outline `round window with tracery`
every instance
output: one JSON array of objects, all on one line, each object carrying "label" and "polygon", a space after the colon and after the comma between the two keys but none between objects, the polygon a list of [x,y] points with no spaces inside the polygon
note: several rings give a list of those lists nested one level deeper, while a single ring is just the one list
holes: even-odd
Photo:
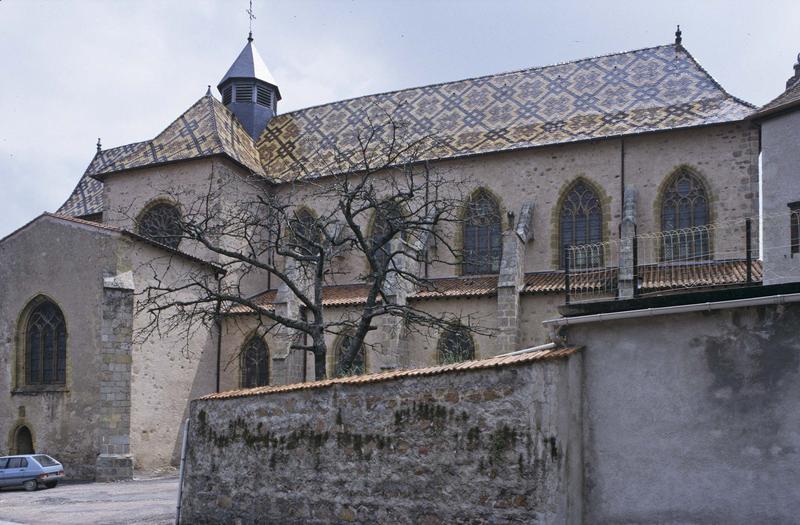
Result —
[{"label": "round window with tracery", "polygon": [[150,207],[143,213],[139,220],[139,233],[144,236],[156,242],[163,244],[172,248],[177,248],[180,243],[182,234],[180,211],[173,205],[165,203],[161,203]]}]

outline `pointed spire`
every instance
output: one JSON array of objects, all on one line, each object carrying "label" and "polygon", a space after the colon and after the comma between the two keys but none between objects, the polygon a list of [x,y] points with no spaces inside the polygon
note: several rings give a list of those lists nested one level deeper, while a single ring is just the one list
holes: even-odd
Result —
[{"label": "pointed spire", "polygon": [[98,136],[97,145],[96,143],[97,152],[100,152],[102,149],[101,140]]},{"label": "pointed spire", "polygon": [[675,45],[678,46],[682,45],[682,33],[680,27],[678,23],[677,28],[677,29],[675,33]]},{"label": "pointed spire", "polygon": [[219,83],[220,85],[233,78],[246,79],[254,79],[262,81],[277,87],[277,83],[268,69],[258,51],[252,42],[252,38],[249,38],[247,43],[240,53],[223,78]]}]

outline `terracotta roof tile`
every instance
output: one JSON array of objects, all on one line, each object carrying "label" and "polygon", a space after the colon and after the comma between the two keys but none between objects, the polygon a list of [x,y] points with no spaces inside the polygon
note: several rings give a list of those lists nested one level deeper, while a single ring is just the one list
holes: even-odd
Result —
[{"label": "terracotta roof tile", "polygon": [[498,357],[423,368],[400,370],[330,379],[310,382],[278,386],[267,386],[248,389],[235,390],[211,394],[200,398],[204,400],[224,399],[266,395],[284,392],[325,388],[335,385],[356,385],[374,383],[412,377],[428,376],[516,365],[539,361],[544,361],[567,358],[579,350],[575,348],[565,348],[538,351],[512,356]]},{"label": "terracotta roof tile", "polygon": [[[746,260],[723,260],[671,265],[661,265],[643,266],[640,271],[641,289],[643,293],[682,288],[720,286],[742,284],[746,283]],[[439,278],[430,279],[430,286],[410,296],[411,300],[445,299],[494,296],[497,292],[497,275],[492,275],[465,277]],[[364,284],[327,286],[323,290],[323,305],[328,307],[361,305],[365,302],[369,287]],[[564,275],[563,271],[546,271],[526,274],[521,294],[540,294],[565,293]],[[599,272],[579,272],[571,275],[571,287],[574,292],[601,292],[613,290],[617,276],[616,268]],[[276,290],[269,290],[251,299],[269,310],[276,297]],[[752,261],[752,282],[759,283],[762,279],[762,266],[760,261]],[[246,306],[237,305],[228,310],[232,314],[242,314],[250,311]]]}]

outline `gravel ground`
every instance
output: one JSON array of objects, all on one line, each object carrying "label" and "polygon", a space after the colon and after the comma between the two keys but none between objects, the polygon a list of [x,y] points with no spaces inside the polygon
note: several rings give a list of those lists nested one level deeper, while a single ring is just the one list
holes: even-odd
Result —
[{"label": "gravel ground", "polygon": [[178,481],[177,476],[151,479],[135,479],[131,481],[107,483],[91,483],[65,482],[52,489],[43,489],[33,492],[27,492],[23,489],[7,488],[0,489],[0,525],[79,524],[138,524],[142,523],[164,525],[174,523],[175,517]]}]

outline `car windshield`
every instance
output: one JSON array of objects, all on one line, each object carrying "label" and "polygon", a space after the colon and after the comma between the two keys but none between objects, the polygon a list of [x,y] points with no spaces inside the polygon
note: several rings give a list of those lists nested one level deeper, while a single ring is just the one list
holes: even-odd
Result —
[{"label": "car windshield", "polygon": [[37,455],[32,457],[43,467],[57,466],[59,464],[55,460],[50,457],[46,455]]}]

